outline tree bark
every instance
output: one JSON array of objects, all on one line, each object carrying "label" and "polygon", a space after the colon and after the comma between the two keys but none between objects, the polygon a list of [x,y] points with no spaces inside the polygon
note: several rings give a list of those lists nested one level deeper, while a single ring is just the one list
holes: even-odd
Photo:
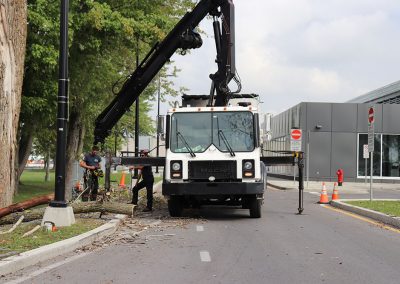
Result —
[{"label": "tree bark", "polygon": [[46,153],[45,162],[45,182],[51,181],[50,180],[49,176],[50,164],[50,150]]},{"label": "tree bark", "polygon": [[[83,213],[98,212],[105,212],[119,214],[123,214],[131,216],[135,213],[136,206],[131,204],[113,203],[81,202],[79,203],[75,203],[71,205],[75,214]],[[37,208],[39,209],[26,210],[28,211],[14,213],[4,217],[0,218],[0,225],[9,224],[15,223],[23,214],[24,218],[23,222],[26,222],[43,218],[45,208]]]},{"label": "tree bark", "polygon": [[67,142],[67,148],[66,181],[66,199],[70,200],[72,196],[72,191],[71,191],[73,184],[73,162],[77,159],[79,155],[82,151],[85,129],[84,124],[82,120],[81,112],[77,111],[71,111],[69,119],[68,135]]},{"label": "tree bark", "polygon": [[0,0],[0,182],[0,208],[12,203],[13,194],[15,189],[16,169],[18,164],[17,155],[17,133],[21,101],[21,96],[23,77],[23,70],[26,44],[27,22],[27,4],[26,0]]}]

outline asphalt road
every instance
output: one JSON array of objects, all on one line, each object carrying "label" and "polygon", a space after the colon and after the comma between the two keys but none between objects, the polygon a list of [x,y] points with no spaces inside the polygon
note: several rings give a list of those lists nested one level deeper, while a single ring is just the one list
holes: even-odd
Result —
[{"label": "asphalt road", "polygon": [[[12,283],[48,283],[301,283],[399,283],[400,275],[400,230],[389,230],[351,215],[315,204],[319,197],[305,192],[305,210],[303,215],[297,215],[297,191],[269,190],[266,195],[262,219],[249,219],[247,210],[209,207],[196,211],[185,212],[189,218],[177,219],[164,219],[165,209],[160,209],[149,215],[141,215],[138,220],[120,229],[119,238],[102,247],[92,247],[93,251],[76,254],[66,259],[60,259],[28,269],[20,273],[17,278],[2,280]],[[133,232],[138,230],[138,223],[143,230],[136,236]]]}]

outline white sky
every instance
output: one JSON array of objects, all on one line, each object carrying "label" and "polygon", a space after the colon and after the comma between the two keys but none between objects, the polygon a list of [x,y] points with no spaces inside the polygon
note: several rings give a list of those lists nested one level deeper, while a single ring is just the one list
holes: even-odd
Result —
[{"label": "white sky", "polygon": [[[263,112],[279,113],[302,101],[329,102],[343,102],[400,79],[400,0],[234,0],[235,5],[236,53],[236,67],[242,82],[242,93],[256,93],[261,96]],[[211,82],[208,76],[216,71],[215,56],[215,46],[212,36],[212,23],[208,20],[201,22],[201,28],[207,31],[209,37],[203,36],[203,46],[199,49],[194,50],[186,56],[174,55],[172,59],[181,70],[175,82],[176,86],[185,86],[191,90],[187,93],[192,95],[208,94]],[[161,114],[165,114],[166,106],[161,106]]]}]

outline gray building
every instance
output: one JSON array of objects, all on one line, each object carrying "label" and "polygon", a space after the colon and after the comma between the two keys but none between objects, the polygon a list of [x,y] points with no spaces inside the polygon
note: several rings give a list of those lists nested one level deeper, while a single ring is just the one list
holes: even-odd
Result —
[{"label": "gray building", "polygon": [[[361,103],[319,103],[307,102],[301,103],[271,118],[270,129],[270,140],[264,146],[264,155],[278,155],[268,151],[290,150],[290,129],[295,128],[302,129],[302,149],[306,156],[306,167],[305,176],[309,175],[309,180],[337,180],[336,171],[341,167],[344,171],[345,180],[350,181],[364,180],[365,174],[365,160],[363,156],[364,145],[368,143],[368,109],[373,103],[375,108],[375,149],[373,163],[373,174],[375,179],[391,181],[400,181],[400,105],[389,103],[390,99],[379,89],[379,93],[369,93],[356,99]],[[294,167],[288,166],[280,166],[278,167],[269,167],[269,173],[286,176],[293,178]],[[400,83],[397,83],[397,96],[399,96]],[[366,173],[369,175],[369,165]],[[367,99],[364,104],[363,97]]]}]

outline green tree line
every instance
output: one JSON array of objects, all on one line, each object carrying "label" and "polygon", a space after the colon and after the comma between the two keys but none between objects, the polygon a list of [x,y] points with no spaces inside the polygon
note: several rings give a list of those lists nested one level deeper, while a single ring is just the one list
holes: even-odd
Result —
[{"label": "green tree line", "polygon": [[[134,71],[136,64],[136,51],[141,60],[154,44],[164,38],[187,10],[193,6],[193,2],[189,0],[70,0],[69,21],[69,121],[67,144],[67,185],[72,176],[71,165],[82,151],[87,151],[93,142],[93,132],[95,119],[114,97],[114,93],[126,77]],[[17,183],[32,150],[48,159],[55,159],[56,132],[55,126],[56,120],[58,84],[59,26],[60,1],[36,0],[28,0],[28,24],[27,43],[19,129],[19,141]],[[140,134],[154,134],[154,127],[148,114],[156,95],[158,80],[154,80],[140,97]],[[133,134],[135,118],[133,109],[123,116],[116,131],[126,131]],[[164,94],[175,95],[180,93],[166,75],[166,68],[160,71],[162,86],[162,101]],[[105,145],[114,145],[114,137],[109,137]],[[169,70],[176,74],[177,70],[170,63]]]}]

